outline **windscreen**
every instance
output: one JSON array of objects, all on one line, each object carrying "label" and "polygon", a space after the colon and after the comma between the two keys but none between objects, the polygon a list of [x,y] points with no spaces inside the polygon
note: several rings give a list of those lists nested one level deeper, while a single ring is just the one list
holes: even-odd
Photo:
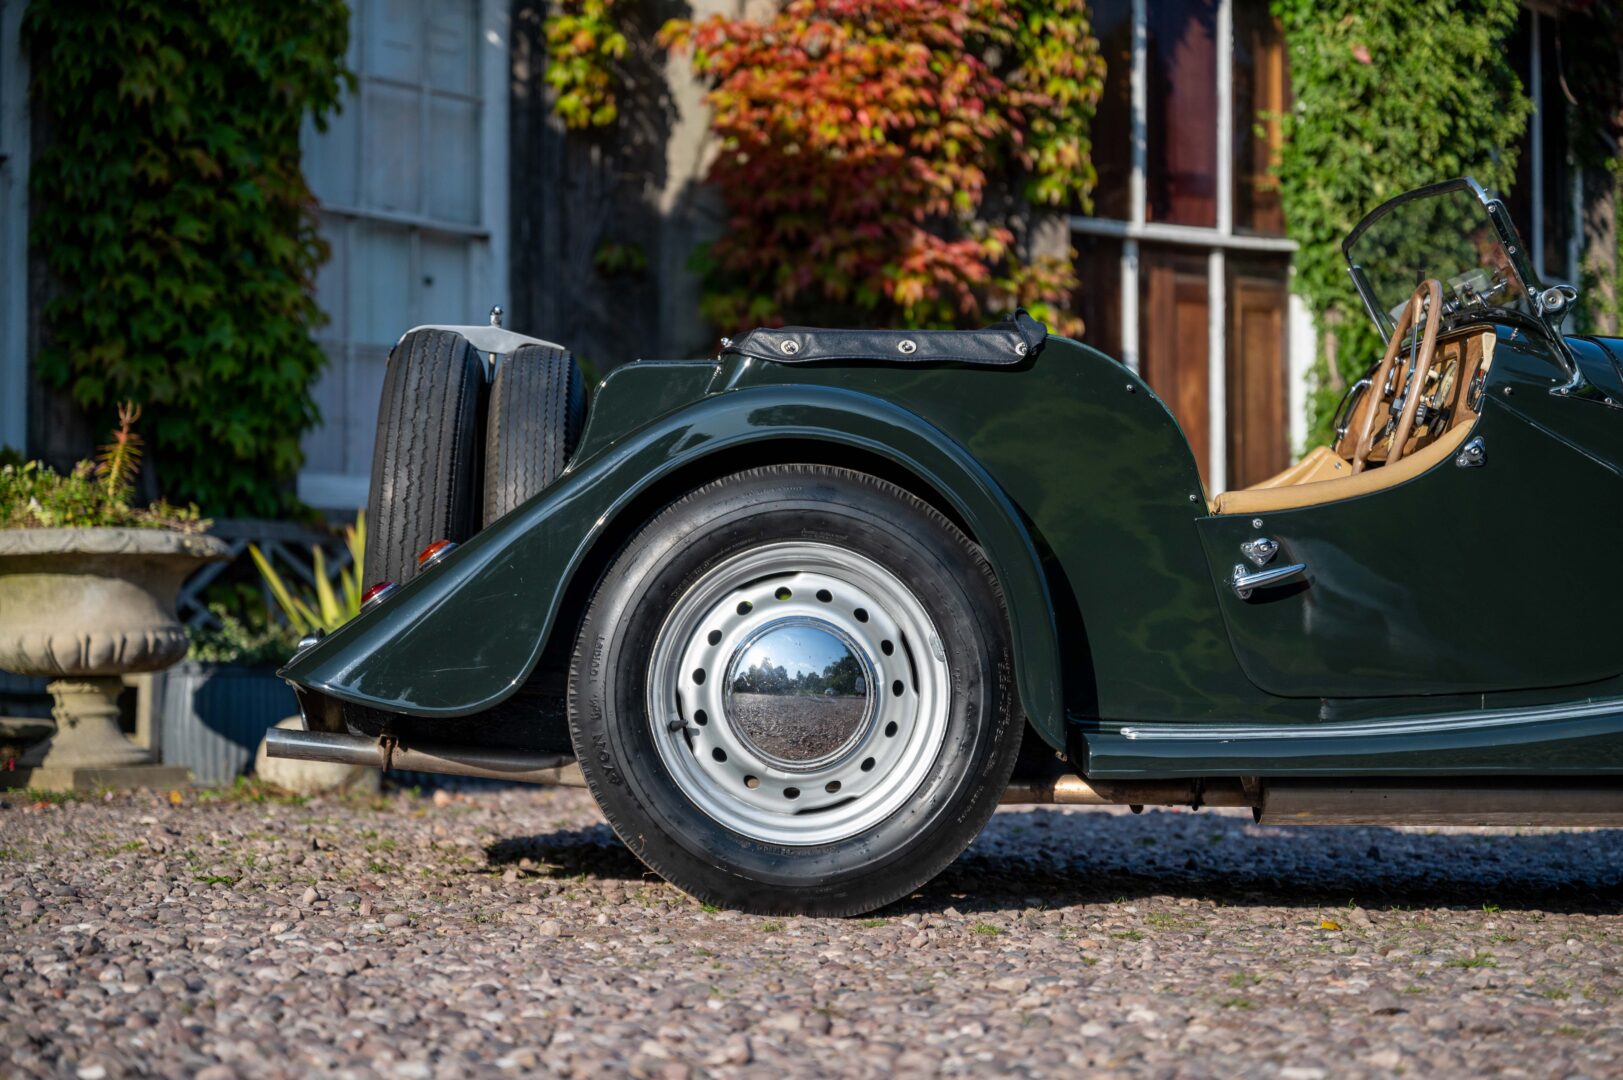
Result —
[{"label": "windscreen", "polygon": [[1479,190],[1467,181],[1457,181],[1397,198],[1366,219],[1344,250],[1373,310],[1383,335],[1389,335],[1410,295],[1425,278],[1438,278],[1443,284],[1446,311],[1450,314],[1478,309],[1515,309],[1531,315],[1536,312],[1518,268],[1506,248],[1520,246],[1507,219],[1502,231]]}]

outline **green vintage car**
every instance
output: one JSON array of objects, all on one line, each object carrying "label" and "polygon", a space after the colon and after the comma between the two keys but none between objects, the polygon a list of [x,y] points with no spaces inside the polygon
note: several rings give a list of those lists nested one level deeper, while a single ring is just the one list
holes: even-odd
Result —
[{"label": "green vintage car", "polygon": [[530,780],[559,780],[577,768],[620,838],[653,870],[705,901],[762,912],[857,913],[906,896],[962,852],[1000,801],[1250,807],[1264,823],[1623,824],[1623,662],[1617,558],[1623,536],[1623,340],[1563,335],[1574,289],[1537,282],[1503,205],[1466,179],[1414,191],[1371,212],[1344,243],[1350,270],[1388,347],[1344,402],[1334,439],[1267,483],[1214,495],[1204,491],[1188,443],[1161,398],[1124,365],[1023,315],[978,332],[754,329],[708,359],[626,363],[595,387],[588,412],[578,370],[565,349],[493,327],[418,328],[394,349],[384,392],[373,479],[368,609],[334,634],[307,642],[282,672],[299,693],[306,731],[272,732],[271,754]]}]

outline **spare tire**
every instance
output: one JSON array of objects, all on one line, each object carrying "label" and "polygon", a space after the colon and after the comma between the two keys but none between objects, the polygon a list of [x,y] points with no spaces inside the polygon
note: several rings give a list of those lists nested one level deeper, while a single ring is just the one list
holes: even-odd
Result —
[{"label": "spare tire", "polygon": [[369,586],[386,580],[401,584],[417,575],[416,554],[436,539],[465,540],[478,531],[482,438],[487,392],[486,370],[482,357],[462,335],[444,330],[419,330],[405,336],[390,354],[380,404],[368,502],[364,582]]},{"label": "spare tire", "polygon": [[500,362],[492,388],[486,433],[483,522],[487,526],[534,496],[558,478],[572,455],[584,423],[586,399],[583,377],[570,352],[550,346],[533,345],[522,347]]}]

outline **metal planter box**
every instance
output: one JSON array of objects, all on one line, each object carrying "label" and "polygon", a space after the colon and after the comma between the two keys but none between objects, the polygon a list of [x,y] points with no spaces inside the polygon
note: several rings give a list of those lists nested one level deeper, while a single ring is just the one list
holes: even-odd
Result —
[{"label": "metal planter box", "polygon": [[289,686],[276,677],[274,667],[185,662],[170,669],[154,679],[155,705],[161,716],[162,759],[165,764],[189,766],[196,784],[206,786],[227,785],[251,769],[255,754],[266,732],[281,719],[297,714],[297,705]]}]

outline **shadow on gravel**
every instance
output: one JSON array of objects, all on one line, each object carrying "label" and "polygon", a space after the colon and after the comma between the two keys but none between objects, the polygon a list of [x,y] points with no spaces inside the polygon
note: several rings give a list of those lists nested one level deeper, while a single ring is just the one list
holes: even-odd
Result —
[{"label": "shadow on gravel", "polygon": [[[1244,815],[1152,810],[1142,814],[1032,810],[999,812],[969,850],[918,892],[887,909],[888,913],[937,912],[951,906],[962,912],[1099,904],[1152,896],[1194,897],[1233,906],[1310,907],[1356,903],[1365,907],[1499,909],[1601,914],[1623,912],[1623,830],[1484,832],[1401,830],[1378,827],[1259,827]],[[491,864],[510,864],[526,858],[559,874],[634,881],[651,876],[605,825],[498,841],[486,849]]]}]

